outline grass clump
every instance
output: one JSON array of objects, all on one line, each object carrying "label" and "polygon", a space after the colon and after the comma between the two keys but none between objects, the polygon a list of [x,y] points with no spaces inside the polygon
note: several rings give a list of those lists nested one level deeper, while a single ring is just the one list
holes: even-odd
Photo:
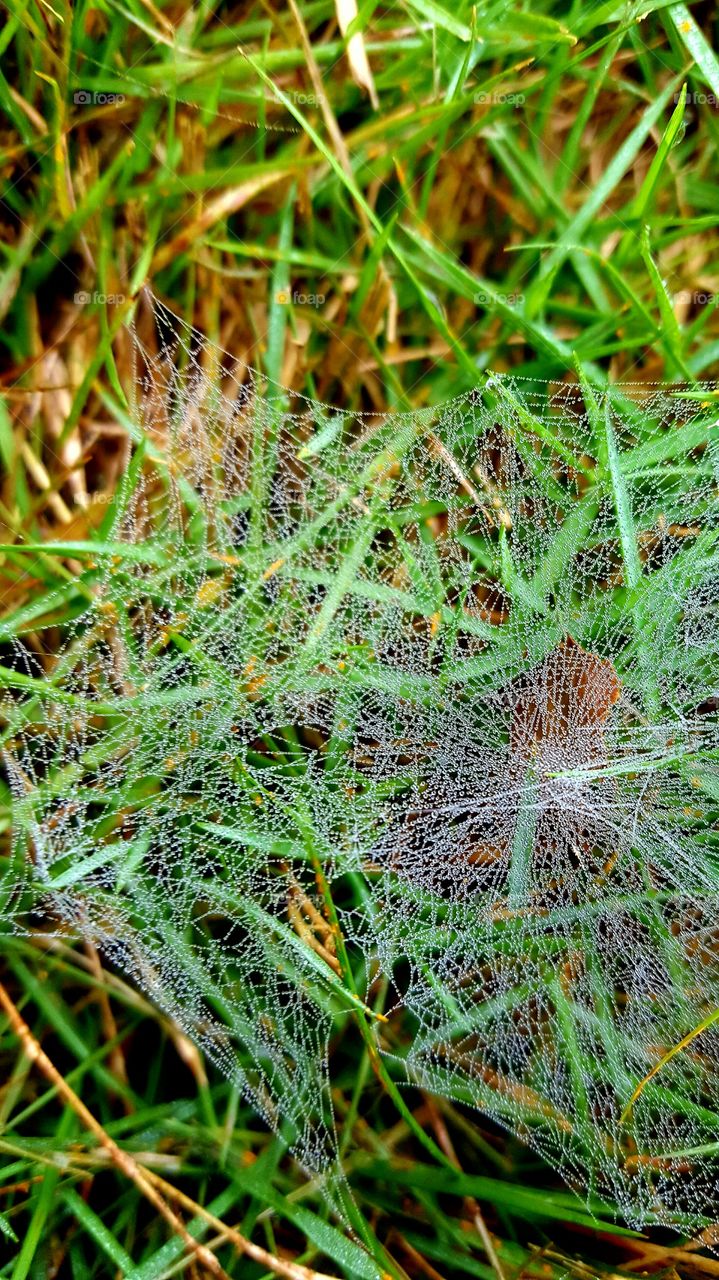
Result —
[{"label": "grass clump", "polygon": [[[705,908],[714,901],[716,612],[714,389],[701,382],[716,362],[713,93],[719,92],[710,28],[682,5],[635,14],[536,6],[514,13],[432,5],[360,11],[361,34],[379,107],[354,78],[332,5],[302,5],[300,11],[77,7],[13,9],[4,39],[4,415],[1,425],[6,746],[21,736],[28,766],[4,790],[6,914],[35,909],[30,937],[4,937],[3,1274],[162,1276],[215,1265],[187,1241],[199,1239],[232,1275],[296,1265],[338,1275],[600,1274],[621,1267],[712,1268],[682,1246],[682,1206],[706,1202],[715,1119],[707,1093],[714,941],[706,924],[666,906],[679,885]],[[470,811],[427,823],[485,889],[497,890],[485,829],[476,817],[477,758],[457,769],[457,741],[478,746],[472,696],[501,694],[557,652],[565,635],[612,663],[627,712],[610,761],[585,703],[566,713],[586,747],[568,759],[556,740],[543,772],[554,805],[595,788],[614,831],[640,795],[645,862],[595,867],[596,848],[606,849],[606,828],[579,835],[580,868],[546,834],[500,844],[514,899],[532,892],[532,851],[571,861],[574,893],[590,880],[634,897],[624,918],[646,979],[646,1021],[606,1017],[592,1075],[588,1025],[602,1002],[631,1005],[630,974],[591,960],[600,933],[583,921],[584,977],[572,957],[577,901],[559,887],[539,906],[553,916],[541,945],[519,918],[496,919],[480,1011],[495,1017],[480,1079],[466,1071],[483,1033],[476,1001],[434,973],[449,935],[467,970],[476,921],[418,859],[417,875],[398,877],[397,850],[376,815],[402,815],[405,863],[417,850],[418,778],[441,816],[449,779]],[[527,1054],[521,1095],[510,1100],[524,1138],[535,1124],[541,1079],[562,1079],[574,1133],[562,1168],[576,1182],[605,1133],[606,1075],[630,1109],[622,1177],[643,1182],[649,1236],[623,1224],[622,1178],[592,1187],[587,1208],[534,1152],[508,1134],[503,1034]],[[29,871],[27,836],[45,822],[54,892],[76,914],[85,941],[51,935]],[[306,1142],[338,1146],[353,1198],[309,1181],[287,1153],[310,1108],[321,1114]],[[689,1189],[675,1204],[672,1237],[650,1233],[668,1158]],[[544,983],[544,1007],[512,1009],[507,957]],[[372,920],[383,976],[363,968],[362,933],[336,921]],[[335,835],[351,826],[371,868],[339,857]],[[691,953],[705,968],[699,996],[677,972]],[[146,284],[210,340],[199,341],[143,291]],[[661,1116],[682,1145],[649,1148]],[[274,964],[273,998],[248,979]],[[653,380],[682,380],[676,394],[647,391]],[[160,866],[156,836],[183,855]],[[64,1093],[33,1046],[39,1044],[66,1084]],[[228,1225],[267,1256],[244,1254]],[[353,791],[318,783],[320,767]],[[168,366],[162,344],[185,335]]]}]

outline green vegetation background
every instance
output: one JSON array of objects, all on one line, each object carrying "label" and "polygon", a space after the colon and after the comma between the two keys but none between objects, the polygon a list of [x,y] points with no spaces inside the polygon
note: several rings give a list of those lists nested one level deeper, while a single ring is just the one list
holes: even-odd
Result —
[{"label": "green vegetation background", "polygon": [[[561,381],[579,364],[596,380],[711,377],[719,356],[717,237],[718,23],[712,4],[438,3],[434,0],[352,7],[326,0],[287,6],[116,0],[69,5],[60,0],[9,0],[0,40],[0,240],[0,523],[2,544],[92,537],[126,461],[125,433],[115,409],[133,374],[124,324],[145,283],[219,344],[281,382],[334,405],[380,411],[437,404],[476,384],[488,368]],[[3,938],[1,980],[36,1038],[71,1088],[118,1147],[221,1221],[213,1225],[187,1202],[178,1208],[190,1233],[207,1244],[228,1274],[256,1279],[295,1264],[338,1276],[544,1277],[548,1280],[633,1270],[689,1273],[717,1268],[666,1236],[649,1242],[615,1224],[611,1204],[591,1214],[519,1143],[461,1109],[407,1091],[411,1124],[380,1086],[363,1045],[349,1030],[332,1043],[335,1104],[367,1254],[330,1215],[319,1194],[227,1082],[208,1069],[185,1037],[87,948]],[[134,1280],[208,1273],[208,1260],[192,1250],[136,1183],[109,1165],[107,1149],[36,1064],[3,1013],[0,1026],[0,1278],[132,1276]],[[73,569],[60,559],[1,555],[0,598],[4,613],[35,608]],[[454,1152],[462,1171],[450,1176],[416,1139],[417,1127]],[[265,1248],[271,1263],[252,1261],[223,1236],[223,1222]],[[11,798],[2,782],[0,830],[9,832]]]}]

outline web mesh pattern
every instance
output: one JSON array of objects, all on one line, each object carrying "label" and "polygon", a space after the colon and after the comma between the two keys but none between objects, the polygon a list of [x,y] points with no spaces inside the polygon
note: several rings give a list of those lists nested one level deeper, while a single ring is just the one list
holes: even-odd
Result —
[{"label": "web mesh pattern", "polygon": [[15,794],[14,853],[4,909],[15,925],[87,936],[181,1024],[313,1169],[332,1167],[337,1151],[328,1080],[328,1035],[372,998],[372,982],[384,974],[413,1037],[401,1055],[389,1024],[372,1023],[380,1050],[398,1057],[409,1081],[476,1107],[541,1152],[577,1189],[614,1197],[631,1222],[701,1223],[717,1212],[719,1009],[718,849],[719,565],[717,394],[713,386],[542,387],[503,375],[439,409],[381,419],[341,412],[294,396],[235,364],[153,299],[154,322],[137,334],[136,448],[104,540],[83,560],[86,597],[41,695],[31,647],[17,640],[14,735],[5,752]]}]

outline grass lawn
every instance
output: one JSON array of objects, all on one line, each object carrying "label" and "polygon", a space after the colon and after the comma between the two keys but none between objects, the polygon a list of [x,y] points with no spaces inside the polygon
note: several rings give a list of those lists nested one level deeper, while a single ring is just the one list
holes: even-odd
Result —
[{"label": "grass lawn", "polygon": [[[198,664],[186,688],[223,688],[223,661],[240,661],[250,702],[268,698],[255,666],[267,629],[319,607],[300,679],[318,688],[361,565],[378,610],[390,608],[378,513],[415,409],[440,422],[492,391],[491,374],[510,373],[522,388],[580,383],[584,409],[603,402],[603,387],[623,381],[640,407],[654,383],[682,383],[695,437],[673,472],[676,538],[688,540],[649,597],[636,595],[649,556],[632,521],[630,492],[652,512],[654,472],[676,461],[666,436],[636,413],[630,443],[590,417],[589,453],[576,458],[543,422],[498,399],[541,461],[542,502],[560,510],[567,468],[575,484],[559,528],[573,521],[572,547],[591,557],[598,544],[583,516],[594,489],[610,499],[618,568],[611,625],[618,635],[628,606],[659,616],[683,578],[702,589],[702,637],[716,628],[716,552],[709,533],[717,491],[707,446],[718,394],[709,385],[719,365],[718,18],[711,4],[399,3],[290,0],[289,7],[133,0],[8,0],[0,42],[0,610],[1,735],[11,756],[22,704],[40,792],[68,833],[63,886],[78,884],[83,857],[99,867],[107,833],[180,783],[161,781],[141,793],[124,782],[110,814],[94,794],[77,826],[54,802],[72,785],[70,752],[43,751],[47,697],[88,749],[118,728],[136,687],[107,692],[107,666],[88,684],[107,699],[88,710],[55,661],[81,616],[101,598],[132,652],[136,590],[163,634],[145,652],[179,672]],[[169,1002],[151,998],[157,974],[66,930],[52,937],[38,902],[23,934],[9,927],[30,878],[19,888],[25,804],[6,756],[0,792],[0,1280],[238,1276],[546,1279],[640,1274],[717,1275],[717,1256],[692,1244],[690,1227],[634,1229],[606,1184],[579,1198],[535,1149],[465,1103],[461,1089],[431,1092],[396,1069],[417,1031],[411,1010],[392,1014],[383,1057],[376,1052],[390,981],[373,981],[364,1007],[360,956],[297,916],[277,950],[325,983],[307,1061],[329,1019],[329,1082],[345,1184],[342,1213],[288,1150],[289,1120],[274,1134],[184,1015],[181,982]],[[263,449],[280,411],[321,401],[347,417],[312,407],[294,442],[307,472],[305,521],[290,531],[307,570],[298,596],[283,595],[284,543],[273,536],[273,461],[211,505],[191,437],[182,438],[171,467],[137,410],[137,378],[164,365],[139,361],[131,329],[152,348],[162,305],[207,339],[188,337],[184,358],[201,367],[206,393],[221,373],[264,393]],[[244,800],[255,845],[290,861],[298,846],[330,922],[335,909],[308,812],[274,818],[261,771],[269,758],[291,775],[305,742],[290,722],[249,744]],[[481,467],[470,483],[460,470],[456,510],[482,486],[494,504],[500,596],[543,657],[556,642],[537,591],[559,590],[568,563],[561,538],[526,549],[538,577],[517,572],[504,535],[513,523]],[[383,534],[405,547],[406,597],[441,592],[415,609],[435,629],[454,619],[459,592],[443,594],[438,553],[445,510],[428,489],[396,509]],[[230,587],[237,546],[209,532],[208,510],[242,526],[245,562],[264,585],[227,652],[216,646],[207,614]],[[716,878],[716,750],[677,761],[703,802],[695,865]],[[137,529],[176,485],[182,515],[132,559],[112,531],[138,492]],[[147,779],[142,733],[175,769],[164,673],[144,700],[135,779]],[[641,669],[650,720],[655,653],[638,638],[615,642],[619,675]],[[684,1045],[659,1054],[662,1084],[714,1029],[716,1009],[705,1004]],[[709,640],[685,682],[716,719],[715,641]],[[397,414],[377,437],[393,458],[380,469],[355,424]],[[318,517],[327,467],[343,533],[333,544]],[[154,869],[145,905],[159,931],[169,926]],[[361,877],[341,880],[342,906],[363,909]],[[649,1068],[626,1112],[660,1095]],[[193,966],[189,932],[172,938],[177,965]],[[340,727],[320,748],[333,761],[347,746]],[[491,555],[461,523],[463,554]],[[336,572],[334,592],[317,597],[317,569]],[[242,465],[212,454],[215,479]],[[203,823],[208,842],[228,838],[219,821]],[[283,994],[276,1009],[304,1012]],[[257,907],[250,932],[267,928]]]}]

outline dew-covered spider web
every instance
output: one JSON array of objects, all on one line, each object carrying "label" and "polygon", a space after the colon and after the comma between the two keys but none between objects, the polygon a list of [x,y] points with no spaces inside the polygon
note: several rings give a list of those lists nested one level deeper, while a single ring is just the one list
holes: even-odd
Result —
[{"label": "dew-covered spider web", "polygon": [[[545,385],[501,375],[440,408],[386,417],[349,413],[298,397],[231,359],[154,300],[144,302],[133,330],[137,368],[132,459],[95,546],[70,546],[80,585],[60,652],[44,651],[38,619],[15,627],[15,682],[5,756],[15,795],[14,840],[4,911],[17,928],[89,938],[182,1026],[314,1171],[336,1163],[328,1039],[345,1019],[363,1020],[389,1075],[474,1107],[540,1152],[576,1189],[613,1200],[631,1223],[703,1224],[719,1214],[719,733],[719,397],[714,385]],[[372,1011],[383,980],[389,992],[383,1022]]]}]

